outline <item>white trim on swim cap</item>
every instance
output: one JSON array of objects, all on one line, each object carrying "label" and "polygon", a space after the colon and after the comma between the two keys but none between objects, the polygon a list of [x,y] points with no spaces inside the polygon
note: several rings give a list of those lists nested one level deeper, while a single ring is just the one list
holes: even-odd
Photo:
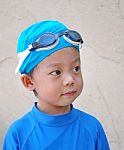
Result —
[{"label": "white trim on swim cap", "polygon": [[21,52],[19,52],[17,56],[18,56],[19,63],[18,64],[15,70],[15,74],[17,74],[18,73],[20,68],[22,64],[26,58],[30,53],[31,52],[28,47],[25,51]]}]

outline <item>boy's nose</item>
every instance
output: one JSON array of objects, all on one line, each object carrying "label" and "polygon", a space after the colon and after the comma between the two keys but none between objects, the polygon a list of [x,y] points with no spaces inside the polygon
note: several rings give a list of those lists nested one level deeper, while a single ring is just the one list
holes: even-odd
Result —
[{"label": "boy's nose", "polygon": [[66,75],[64,79],[63,84],[65,86],[70,86],[74,85],[75,81],[73,77],[70,75]]}]

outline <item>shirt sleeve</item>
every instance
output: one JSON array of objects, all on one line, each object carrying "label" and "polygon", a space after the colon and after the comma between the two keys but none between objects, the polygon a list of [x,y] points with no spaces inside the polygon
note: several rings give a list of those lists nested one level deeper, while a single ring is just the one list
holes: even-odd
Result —
[{"label": "shirt sleeve", "polygon": [[103,128],[101,124],[99,122],[98,127],[97,140],[96,146],[96,150],[110,150],[110,149],[106,135]]},{"label": "shirt sleeve", "polygon": [[19,150],[18,139],[18,137],[15,129],[12,125],[7,132],[7,133],[4,139],[2,147],[2,150]]}]

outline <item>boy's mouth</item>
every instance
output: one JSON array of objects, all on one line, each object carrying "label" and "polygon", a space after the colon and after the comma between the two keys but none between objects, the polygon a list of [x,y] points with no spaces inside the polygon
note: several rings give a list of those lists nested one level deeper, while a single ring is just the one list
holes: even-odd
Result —
[{"label": "boy's mouth", "polygon": [[74,96],[75,95],[77,91],[75,90],[73,91],[69,91],[65,93],[62,94],[62,96]]}]

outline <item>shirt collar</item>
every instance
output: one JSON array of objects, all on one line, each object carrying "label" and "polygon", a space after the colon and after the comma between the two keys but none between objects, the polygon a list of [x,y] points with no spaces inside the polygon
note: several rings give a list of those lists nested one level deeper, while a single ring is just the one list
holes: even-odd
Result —
[{"label": "shirt collar", "polygon": [[72,104],[71,105],[71,110],[67,113],[66,113],[59,115],[50,115],[39,111],[37,107],[37,102],[36,102],[31,112],[32,115],[35,120],[39,123],[49,126],[61,126],[65,125],[70,124],[78,117],[78,113],[77,109],[74,108]]}]

